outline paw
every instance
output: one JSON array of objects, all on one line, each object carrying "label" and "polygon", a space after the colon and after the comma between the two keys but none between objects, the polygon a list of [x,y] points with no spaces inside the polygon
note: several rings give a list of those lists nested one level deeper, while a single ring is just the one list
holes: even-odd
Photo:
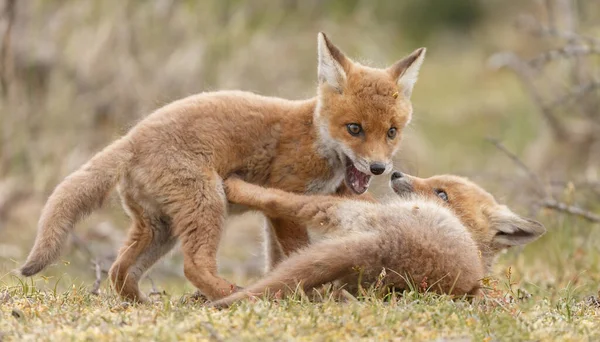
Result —
[{"label": "paw", "polygon": [[234,190],[237,186],[238,187],[242,186],[247,183],[239,176],[235,174],[233,174],[226,178],[223,182],[224,187],[226,192]]},{"label": "paw", "polygon": [[189,299],[195,302],[205,303],[209,301],[207,297],[199,290],[196,290],[190,297],[189,295]]},{"label": "paw", "polygon": [[196,304],[196,303],[200,304],[204,304],[209,302],[208,298],[204,295],[198,290],[196,290],[193,294],[189,295],[185,295],[181,297],[180,302],[182,304]]}]

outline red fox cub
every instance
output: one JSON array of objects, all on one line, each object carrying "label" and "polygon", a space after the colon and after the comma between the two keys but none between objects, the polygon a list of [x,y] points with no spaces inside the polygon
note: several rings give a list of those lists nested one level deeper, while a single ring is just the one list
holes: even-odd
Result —
[{"label": "red fox cub", "polygon": [[426,277],[431,282],[433,291],[458,295],[472,295],[477,293],[482,278],[492,265],[495,255],[502,249],[531,242],[546,232],[544,226],[538,222],[518,216],[505,206],[497,203],[493,196],[475,184],[461,177],[445,175],[423,179],[394,172],[391,177],[391,186],[399,197],[381,204],[348,198],[298,195],[253,185],[236,178],[230,178],[225,181],[226,193],[231,202],[243,204],[264,212],[271,217],[283,217],[307,226],[312,243],[282,262],[269,274],[255,284],[210,305],[217,307],[225,307],[241,299],[266,293],[289,292],[299,287],[306,291],[332,281],[355,294],[359,285],[367,287],[377,282],[400,289],[407,288],[407,279],[419,282]]},{"label": "red fox cub", "polygon": [[[402,132],[413,116],[410,97],[425,55],[425,49],[421,48],[386,69],[370,68],[351,61],[320,32],[318,38],[318,81],[317,96],[308,100],[294,101],[237,91],[202,93],[179,100],[158,109],[60,183],[51,195],[41,213],[35,244],[20,272],[25,276],[35,275],[58,258],[69,233],[78,220],[100,206],[111,189],[117,185],[124,208],[132,220],[128,238],[109,274],[115,290],[125,299],[145,301],[137,283],[142,275],[180,240],[184,257],[184,272],[187,279],[210,299],[222,298],[236,287],[217,275],[216,253],[227,208],[227,202],[222,185],[223,178],[235,173],[250,182],[297,193],[328,194],[348,188],[358,195],[368,189],[371,176],[391,172],[392,157],[399,147]],[[279,241],[271,242],[272,263],[304,243],[306,232],[286,220],[272,220],[269,229]]]}]

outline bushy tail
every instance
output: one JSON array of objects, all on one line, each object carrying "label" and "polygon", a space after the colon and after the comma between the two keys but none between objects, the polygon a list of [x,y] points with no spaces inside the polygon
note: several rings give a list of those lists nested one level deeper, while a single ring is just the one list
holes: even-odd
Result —
[{"label": "bushy tail", "polygon": [[42,211],[38,226],[38,231],[35,243],[25,263],[20,269],[20,273],[24,276],[31,276],[39,272],[58,258],[71,230],[77,221],[101,206],[106,196],[115,185],[121,176],[121,170],[128,162],[132,155],[128,138],[124,137],[105,148],[79,169],[67,177],[63,182],[58,185],[51,195]]}]

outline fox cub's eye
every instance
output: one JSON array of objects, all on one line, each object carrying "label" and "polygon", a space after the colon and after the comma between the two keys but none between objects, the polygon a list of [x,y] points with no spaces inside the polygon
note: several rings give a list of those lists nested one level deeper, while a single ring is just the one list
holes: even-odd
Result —
[{"label": "fox cub's eye", "polygon": [[447,193],[444,191],[440,189],[435,189],[434,191],[439,198],[446,202],[448,202],[449,199]]},{"label": "fox cub's eye", "polygon": [[346,124],[348,132],[353,136],[358,136],[362,132],[362,128],[360,124],[354,123]]},{"label": "fox cub's eye", "polygon": [[394,127],[393,127],[388,130],[387,135],[389,139],[393,139],[395,138],[397,133],[397,129]]}]

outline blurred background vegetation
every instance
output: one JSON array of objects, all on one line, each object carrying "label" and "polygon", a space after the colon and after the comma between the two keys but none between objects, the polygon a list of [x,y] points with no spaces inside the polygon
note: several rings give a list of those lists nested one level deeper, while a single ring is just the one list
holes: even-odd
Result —
[{"label": "blurred background vegetation", "polygon": [[[335,44],[358,62],[385,67],[422,45],[429,49],[413,97],[415,114],[396,164],[397,168],[421,176],[454,172],[474,179],[523,214],[530,215],[546,223],[548,234],[532,246],[503,255],[496,272],[511,268],[523,287],[552,294],[570,283],[586,294],[596,291],[600,277],[598,216],[600,193],[599,39],[600,2],[592,0],[479,1],[475,0],[359,0],[337,1],[313,0],[202,0],[91,0],[87,1],[3,0],[0,27],[1,42],[0,65],[0,270],[3,281],[9,281],[8,271],[21,264],[32,245],[41,208],[55,185],[102,148],[155,109],[171,101],[198,92],[222,89],[240,89],[297,100],[314,96],[316,85],[316,32],[325,31]],[[99,260],[105,269],[122,242],[128,223],[115,196],[106,206],[79,225],[62,261],[44,274],[67,279],[94,282],[93,260]],[[230,220],[220,253],[220,270],[231,279],[244,284],[261,273],[260,215],[251,214]],[[177,251],[160,263],[150,274],[159,288],[192,290],[183,276]],[[386,180],[378,180],[372,189],[384,197]]]}]

